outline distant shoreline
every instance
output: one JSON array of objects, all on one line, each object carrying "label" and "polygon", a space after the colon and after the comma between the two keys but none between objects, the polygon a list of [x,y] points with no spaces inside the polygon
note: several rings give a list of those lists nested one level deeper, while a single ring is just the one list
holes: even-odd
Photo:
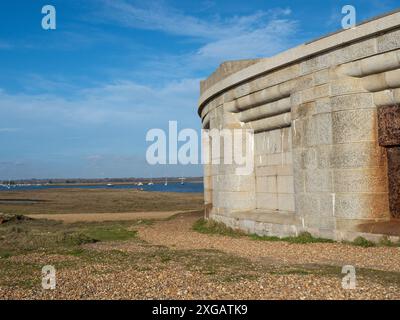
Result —
[{"label": "distant shoreline", "polygon": [[[108,183],[112,184],[113,186],[124,185],[131,185],[140,182],[144,182],[142,183],[146,184],[151,181],[142,180],[138,180],[140,181],[132,182],[103,182],[83,183],[56,183],[48,184],[46,185],[59,186],[100,186],[105,185]],[[165,180],[158,180],[160,181],[153,180],[154,185],[155,184],[164,184]],[[199,183],[203,183],[203,181],[185,181],[185,183],[194,183],[198,184]],[[180,180],[172,180],[170,181],[168,180],[169,183],[180,183]]]},{"label": "distant shoreline", "polygon": [[7,185],[42,185],[65,186],[92,186],[108,184],[117,185],[125,185],[136,184],[140,182],[146,184],[151,182],[155,184],[165,183],[166,179],[170,183],[177,183],[182,181],[182,180],[186,183],[203,183],[203,177],[185,177],[181,178],[177,177],[159,177],[155,178],[116,178],[94,179],[82,179],[80,178],[60,179],[9,179],[11,180],[0,179],[0,184]]}]

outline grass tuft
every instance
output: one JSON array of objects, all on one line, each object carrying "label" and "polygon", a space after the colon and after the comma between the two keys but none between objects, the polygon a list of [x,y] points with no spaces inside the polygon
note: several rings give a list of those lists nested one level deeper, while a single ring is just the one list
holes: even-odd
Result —
[{"label": "grass tuft", "polygon": [[58,238],[57,237],[57,241],[59,244],[63,244],[69,246],[77,246],[90,243],[95,243],[99,241],[99,239],[97,239],[86,234],[81,232],[62,232]]},{"label": "grass tuft", "polygon": [[253,240],[258,241],[263,241],[276,242],[283,241],[282,239],[276,236],[260,236],[256,234],[252,234],[248,236]]},{"label": "grass tuft", "polygon": [[236,230],[226,226],[225,224],[211,220],[202,219],[198,219],[194,224],[192,228],[196,231],[200,233],[207,234],[221,235],[238,238],[239,237],[245,236],[245,235],[242,231]]},{"label": "grass tuft", "polygon": [[98,241],[119,241],[128,240],[136,237],[137,235],[137,231],[131,231],[124,228],[118,227],[95,227],[97,228],[88,229],[85,233],[85,235]]},{"label": "grass tuft", "polygon": [[400,245],[400,241],[398,242],[392,242],[388,236],[384,236],[380,239],[379,244],[380,246],[391,247],[399,247]]},{"label": "grass tuft", "polygon": [[306,232],[302,232],[297,236],[280,238],[276,236],[261,236],[254,234],[248,235],[243,232],[239,230],[236,230],[226,226],[225,224],[211,220],[199,219],[194,224],[192,228],[199,233],[208,234],[220,235],[232,237],[248,237],[253,240],[258,241],[268,241],[272,242],[283,241],[291,243],[298,243],[302,244],[309,243],[334,243],[335,241],[329,239],[319,238],[313,237],[310,233]]},{"label": "grass tuft", "polygon": [[0,249],[0,259],[6,259],[12,256],[12,253],[11,252]]},{"label": "grass tuft", "polygon": [[281,238],[274,236],[266,236],[250,235],[251,239],[258,241],[282,241],[292,243],[302,244],[311,243],[334,243],[334,241],[329,239],[314,237],[309,233],[307,232],[303,232],[298,235],[299,236],[285,237]]}]

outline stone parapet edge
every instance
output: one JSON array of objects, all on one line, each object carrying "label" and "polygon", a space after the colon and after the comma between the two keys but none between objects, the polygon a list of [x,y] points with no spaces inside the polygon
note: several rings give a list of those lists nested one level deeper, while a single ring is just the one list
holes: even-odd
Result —
[{"label": "stone parapet edge", "polygon": [[205,91],[200,97],[199,102],[199,114],[206,103],[215,96],[239,84],[254,78],[260,75],[305,59],[308,57],[316,55],[342,46],[354,42],[370,37],[382,32],[397,28],[400,24],[400,12],[398,11],[385,16],[369,21],[352,29],[345,30],[320,39],[307,44],[303,44],[294,48],[288,50],[271,58],[267,58],[263,59],[259,62],[241,70],[233,74],[218,82]]}]

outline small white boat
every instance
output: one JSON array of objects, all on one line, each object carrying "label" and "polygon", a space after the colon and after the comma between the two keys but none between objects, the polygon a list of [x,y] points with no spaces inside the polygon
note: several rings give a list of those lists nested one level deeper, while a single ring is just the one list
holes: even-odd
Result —
[{"label": "small white boat", "polygon": [[137,185],[139,186],[143,186],[143,183],[142,182],[138,182]]},{"label": "small white boat", "polygon": [[110,183],[107,184],[108,187],[112,187],[114,185]]},{"label": "small white boat", "polygon": [[168,179],[166,178],[164,185],[167,186],[168,184]]}]

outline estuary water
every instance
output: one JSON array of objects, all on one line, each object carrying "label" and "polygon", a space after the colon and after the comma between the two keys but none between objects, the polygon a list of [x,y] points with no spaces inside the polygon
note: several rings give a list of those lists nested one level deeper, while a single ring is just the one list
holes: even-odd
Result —
[{"label": "estuary water", "polygon": [[165,186],[164,183],[158,184],[149,185],[145,184],[141,186],[130,184],[119,185],[117,184],[110,186],[106,184],[90,185],[77,185],[73,184],[69,185],[68,184],[64,185],[14,185],[9,186],[0,185],[0,192],[14,191],[25,190],[35,190],[58,189],[126,189],[134,189],[146,191],[167,192],[197,193],[202,193],[204,189],[203,183],[186,183],[182,184],[178,182],[172,182]]}]

